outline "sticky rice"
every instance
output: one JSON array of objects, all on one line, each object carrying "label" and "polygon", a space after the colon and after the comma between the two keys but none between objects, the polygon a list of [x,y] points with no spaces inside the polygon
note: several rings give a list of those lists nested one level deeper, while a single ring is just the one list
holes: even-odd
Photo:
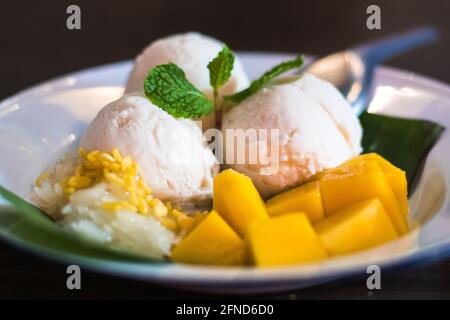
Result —
[{"label": "sticky rice", "polygon": [[114,186],[106,181],[101,181],[85,188],[79,188],[68,194],[62,182],[70,178],[78,169],[83,162],[83,158],[75,152],[70,152],[47,170],[37,181],[31,193],[31,201],[46,212],[66,229],[74,232],[92,240],[103,243],[111,247],[123,249],[129,252],[152,258],[161,260],[169,256],[171,248],[188,230],[194,219],[155,198],[151,199],[153,206],[149,207],[149,211],[143,214],[132,208],[118,207],[114,210],[106,210],[105,204],[118,203],[123,203],[121,196],[123,190],[113,190]]}]

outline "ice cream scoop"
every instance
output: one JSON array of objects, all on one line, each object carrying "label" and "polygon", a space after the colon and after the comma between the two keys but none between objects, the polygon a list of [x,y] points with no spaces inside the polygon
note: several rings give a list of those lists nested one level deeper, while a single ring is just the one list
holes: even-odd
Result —
[{"label": "ice cream scoop", "polygon": [[[259,192],[265,198],[307,181],[316,173],[339,164],[359,154],[361,150],[362,129],[358,120],[347,101],[331,84],[307,74],[297,78],[285,79],[256,93],[224,113],[222,120],[222,132],[224,133],[225,157],[226,166],[230,167],[251,177]],[[245,154],[246,158],[244,162],[237,161],[239,155]],[[261,155],[269,156],[270,162],[262,161]],[[257,149],[257,160],[252,162],[251,157]],[[268,131],[264,136],[262,130]],[[237,139],[241,139],[240,145]]]},{"label": "ice cream scoop", "polygon": [[128,155],[140,165],[140,173],[145,182],[149,185],[155,197],[165,200],[171,200],[177,202],[194,199],[202,199],[211,197],[212,191],[212,179],[214,174],[218,169],[216,158],[206,145],[200,129],[192,120],[184,119],[176,119],[161,109],[152,104],[142,93],[133,93],[125,96],[109,104],[102,109],[88,127],[80,141],[80,146],[88,151],[97,150],[109,152],[116,147],[122,155]]},{"label": "ice cream scoop", "polygon": [[[190,32],[189,33],[173,35],[152,42],[136,59],[132,70],[127,81],[125,92],[143,91],[143,83],[149,69],[158,65],[171,62],[176,64],[184,71],[187,78],[193,85],[207,96],[212,99],[213,91],[209,81],[209,72],[207,68],[208,63],[222,50],[223,43],[213,38],[198,33]],[[238,58],[235,56],[234,66],[231,77],[225,85],[221,87],[220,94],[230,94],[245,89],[249,84],[248,78]],[[213,127],[215,123],[213,115],[202,119],[203,125],[203,130]]]}]

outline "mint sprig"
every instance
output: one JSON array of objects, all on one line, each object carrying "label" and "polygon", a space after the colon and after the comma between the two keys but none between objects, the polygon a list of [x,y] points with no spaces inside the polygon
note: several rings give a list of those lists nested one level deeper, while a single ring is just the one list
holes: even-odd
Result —
[{"label": "mint sprig", "polygon": [[210,81],[210,85],[212,86],[214,94],[214,103],[217,110],[219,106],[218,98],[218,94],[219,88],[227,82],[231,76],[231,71],[232,73],[235,58],[233,53],[225,44],[224,47],[212,61],[210,61],[207,67],[209,69]]},{"label": "mint sprig", "polygon": [[230,95],[224,97],[224,103],[226,107],[230,107],[235,104],[240,102],[252,95],[258,91],[262,88],[266,86],[274,79],[280,75],[284,73],[293,69],[299,68],[303,65],[304,61],[303,56],[299,54],[295,59],[281,63],[277,65],[268,71],[264,73],[261,77],[251,82],[250,86],[248,88],[234,94]]},{"label": "mint sprig", "polygon": [[214,109],[213,104],[204,94],[188,81],[183,70],[173,63],[159,65],[150,69],[144,83],[144,90],[145,94],[150,101],[176,118],[191,118],[200,117],[208,114]]},{"label": "mint sprig", "polygon": [[248,88],[234,94],[223,97],[223,101],[219,102],[219,89],[223,85],[230,79],[233,68],[235,57],[231,50],[225,44],[223,48],[207,67],[210,73],[210,84],[214,91],[214,103],[207,98],[204,94],[188,81],[183,70],[173,63],[163,64],[150,69],[144,83],[144,90],[145,94],[150,101],[176,118],[198,118],[210,114],[215,108],[217,112],[222,108],[226,110],[231,107],[257,92],[262,88],[272,83],[275,78],[287,71],[301,67],[303,63],[303,56],[299,55],[295,59],[281,63],[265,73],[259,78],[253,81]]}]

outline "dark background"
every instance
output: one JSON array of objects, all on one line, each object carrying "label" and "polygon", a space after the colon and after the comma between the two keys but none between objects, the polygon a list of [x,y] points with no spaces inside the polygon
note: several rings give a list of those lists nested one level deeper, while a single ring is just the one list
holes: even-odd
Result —
[{"label": "dark background", "polygon": [[[193,30],[214,36],[226,42],[235,50],[285,51],[324,54],[390,34],[426,24],[434,25],[442,31],[440,43],[391,60],[387,64],[415,72],[450,83],[448,61],[450,54],[450,0],[392,0],[386,1],[344,0],[336,1],[238,0],[219,1],[209,0],[85,1],[67,0],[41,1],[3,0],[0,4],[0,99],[41,81],[79,69],[132,58],[152,40],[169,34]],[[83,290],[73,293],[65,288],[65,267],[29,256],[4,244],[0,244],[0,298],[178,298],[205,297],[141,283],[83,272]],[[416,267],[382,273],[382,291],[370,292],[366,289],[365,278],[342,281],[296,292],[266,296],[273,298],[450,298],[450,260],[423,267]],[[71,4],[80,5],[82,14],[82,30],[70,31],[66,28],[66,7]],[[374,3],[381,7],[382,30],[366,30],[366,7]]]},{"label": "dark background", "polygon": [[[287,51],[322,54],[346,48],[354,44],[426,24],[436,25],[441,31],[442,37],[440,43],[431,47],[424,48],[387,62],[391,65],[450,82],[450,71],[448,65],[450,54],[450,0],[400,0],[378,1],[354,0],[325,1],[321,0],[230,0],[226,1],[204,0],[153,0],[101,1],[97,0],[77,1],[58,0],[48,1],[1,0],[0,8],[0,98],[13,94],[18,90],[52,77],[76,70],[101,64],[132,58],[152,40],[169,34],[194,30],[216,37],[226,42],[235,50]],[[82,14],[82,30],[70,32],[66,27],[66,9],[69,4],[79,4]],[[366,7],[371,4],[378,4],[381,8],[382,29],[371,31],[366,28]]]}]

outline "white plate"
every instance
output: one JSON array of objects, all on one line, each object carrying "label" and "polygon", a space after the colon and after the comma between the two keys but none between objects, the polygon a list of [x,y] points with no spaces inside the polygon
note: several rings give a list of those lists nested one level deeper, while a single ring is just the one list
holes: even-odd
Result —
[{"label": "white plate", "polygon": [[[445,131],[441,139],[429,153],[421,180],[410,200],[411,213],[414,218],[424,224],[422,228],[388,244],[360,253],[312,264],[267,269],[207,267],[165,263],[160,264],[144,263],[134,263],[96,259],[29,242],[10,233],[4,226],[15,217],[3,202],[3,209],[0,213],[0,234],[2,238],[20,247],[38,254],[67,263],[73,263],[98,271],[197,291],[242,293],[259,292],[271,292],[308,286],[357,273],[364,273],[369,264],[376,264],[384,268],[412,263],[423,263],[450,254],[450,214],[448,196],[448,185],[450,178],[450,141],[449,132]],[[105,104],[121,96],[124,83],[132,63],[128,61],[85,70],[49,81],[22,92],[0,103],[0,184],[22,196],[26,194],[37,175],[47,166],[52,163],[72,144],[76,142],[89,122]],[[450,128],[450,86],[406,72],[382,67],[377,70],[374,89],[375,95],[369,110],[373,112],[414,118],[429,119]],[[240,56],[247,71],[252,78],[273,65],[292,56],[280,54],[242,53]]]}]

